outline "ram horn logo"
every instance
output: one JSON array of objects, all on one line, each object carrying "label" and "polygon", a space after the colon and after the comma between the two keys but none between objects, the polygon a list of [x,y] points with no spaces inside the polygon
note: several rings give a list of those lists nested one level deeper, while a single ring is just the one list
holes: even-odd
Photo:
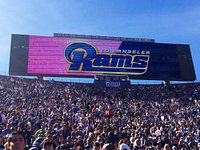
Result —
[{"label": "ram horn logo", "polygon": [[141,75],[145,73],[147,71],[149,59],[150,55],[138,55],[122,54],[98,53],[98,51],[96,47],[89,43],[85,42],[76,42],[69,44],[65,49],[65,57],[68,63],[69,63],[68,68],[68,72],[89,72],[98,73],[105,74],[103,73],[110,74],[120,74],[137,75]]}]

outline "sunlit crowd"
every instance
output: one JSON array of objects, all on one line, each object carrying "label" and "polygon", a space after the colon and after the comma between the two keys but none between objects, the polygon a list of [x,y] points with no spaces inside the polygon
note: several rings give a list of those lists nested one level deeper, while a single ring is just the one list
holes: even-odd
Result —
[{"label": "sunlit crowd", "polygon": [[30,150],[97,150],[200,150],[200,84],[196,83],[163,85],[133,85],[127,88],[104,88],[95,86],[95,84],[71,83],[51,81],[46,81],[35,79],[25,79],[14,77],[4,76],[0,76],[0,150]]}]

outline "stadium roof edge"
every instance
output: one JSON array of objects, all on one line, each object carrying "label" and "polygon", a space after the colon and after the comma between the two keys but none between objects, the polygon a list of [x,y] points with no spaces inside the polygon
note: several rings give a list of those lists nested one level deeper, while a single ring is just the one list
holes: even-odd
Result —
[{"label": "stadium roof edge", "polygon": [[142,42],[156,43],[155,42],[155,40],[154,39],[140,38],[135,38],[121,37],[117,37],[105,36],[89,35],[77,34],[73,34],[57,33],[52,34],[55,36],[53,37],[61,37],[76,38],[82,38],[99,39],[110,40],[114,40],[127,41]]},{"label": "stadium roof edge", "polygon": [[[53,33],[53,38],[54,37],[63,37],[63,38],[65,37],[70,38],[68,37],[73,38],[82,38],[89,39],[87,38],[94,39],[99,39],[106,40],[104,39],[111,40],[119,40],[126,41],[139,42],[154,43],[169,44],[177,45],[175,44],[177,43],[166,42],[156,42],[155,39],[139,38],[133,38],[123,37],[119,37],[103,36],[87,35],[71,34],[55,33]],[[52,36],[52,35],[43,35],[31,34],[27,34],[19,33],[21,34],[15,33],[11,33],[11,38],[13,35],[28,36],[45,36],[47,37]],[[178,43],[180,45],[191,45],[188,43]],[[59,35],[59,34],[63,34],[60,36]]]}]

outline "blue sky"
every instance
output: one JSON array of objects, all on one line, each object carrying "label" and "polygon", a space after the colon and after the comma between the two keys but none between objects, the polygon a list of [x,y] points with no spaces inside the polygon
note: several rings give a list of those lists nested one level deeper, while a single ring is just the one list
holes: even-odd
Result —
[{"label": "blue sky", "polygon": [[42,35],[52,36],[55,33],[87,34],[92,35],[118,36],[122,37],[151,38],[156,40],[156,42],[165,43],[171,43],[190,44],[194,64],[197,78],[197,81],[200,81],[200,53],[199,49],[200,37],[200,0],[170,0],[166,1],[156,0],[152,1],[152,0],[98,0],[36,0],[32,1],[24,0],[2,0],[0,3],[0,74],[8,74],[11,34],[19,34]]}]

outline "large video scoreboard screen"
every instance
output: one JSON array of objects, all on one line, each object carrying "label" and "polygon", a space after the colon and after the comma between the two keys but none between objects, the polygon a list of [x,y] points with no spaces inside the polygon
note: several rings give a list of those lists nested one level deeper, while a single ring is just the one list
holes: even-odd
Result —
[{"label": "large video scoreboard screen", "polygon": [[10,75],[47,76],[54,76],[83,77],[90,77],[92,78],[96,75],[112,74],[113,75],[128,75],[130,79],[155,80],[192,81],[196,79],[195,75],[190,50],[189,45],[177,44],[149,43],[151,42],[138,42],[114,40],[100,39],[78,38],[65,37],[43,36],[19,35],[12,35],[11,47],[10,64],[9,71]]}]

